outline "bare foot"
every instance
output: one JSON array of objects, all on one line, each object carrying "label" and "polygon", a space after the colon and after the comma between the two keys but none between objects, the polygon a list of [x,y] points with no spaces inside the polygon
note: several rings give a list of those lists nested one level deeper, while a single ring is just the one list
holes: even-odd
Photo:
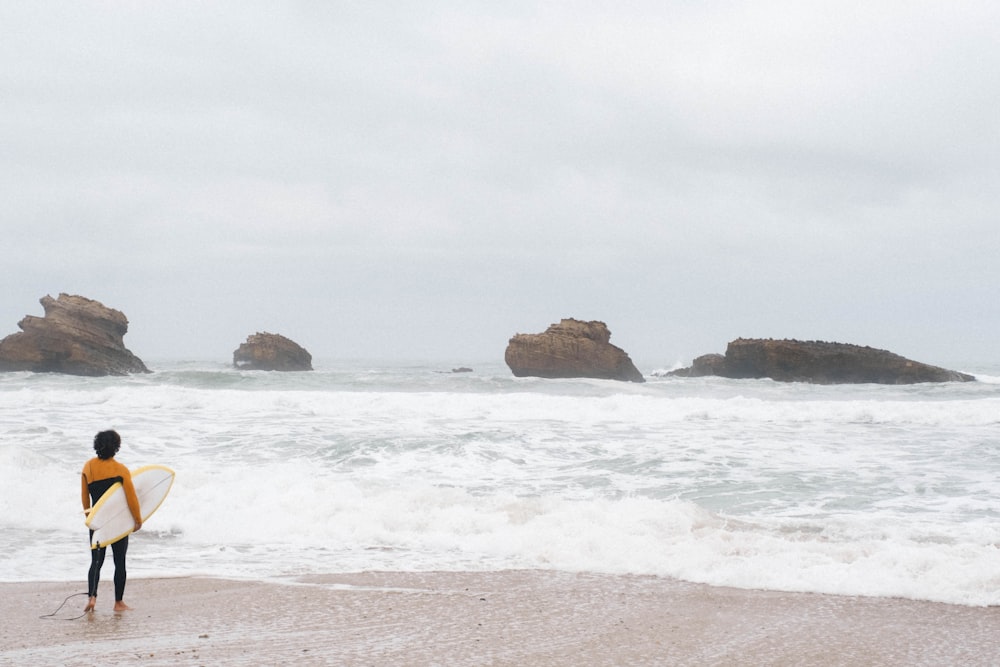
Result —
[{"label": "bare foot", "polygon": [[84,610],[86,612],[91,612],[95,610],[96,602],[96,597],[90,597],[86,606]]},{"label": "bare foot", "polygon": [[116,601],[114,607],[114,612],[128,611],[132,609],[131,607],[127,605],[122,601]]}]

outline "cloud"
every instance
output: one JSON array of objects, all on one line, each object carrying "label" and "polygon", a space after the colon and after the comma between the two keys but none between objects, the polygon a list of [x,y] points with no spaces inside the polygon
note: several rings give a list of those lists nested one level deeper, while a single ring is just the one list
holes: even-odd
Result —
[{"label": "cloud", "polygon": [[[257,328],[290,326],[321,341],[310,348],[316,355],[446,355],[459,348],[499,357],[507,337],[570,316],[603,319],[645,359],[688,357],[718,348],[736,335],[795,335],[951,354],[957,341],[980,357],[997,356],[998,346],[977,333],[1000,321],[989,292],[997,277],[996,202],[1000,51],[991,32],[1000,12],[993,4],[770,2],[573,3],[438,3],[395,7],[322,3],[12,3],[0,9],[0,81],[6,96],[0,115],[0,186],[10,195],[0,217],[9,247],[0,322],[16,323],[44,293],[77,292],[127,312],[137,339],[156,354],[220,355]],[[409,330],[405,344],[392,337],[402,322]]]}]

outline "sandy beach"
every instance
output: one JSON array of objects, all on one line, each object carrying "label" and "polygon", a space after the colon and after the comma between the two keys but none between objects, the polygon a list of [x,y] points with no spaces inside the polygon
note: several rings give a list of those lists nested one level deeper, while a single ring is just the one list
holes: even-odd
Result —
[{"label": "sandy beach", "polygon": [[114,614],[110,582],[103,582],[97,611],[79,618],[86,596],[74,597],[53,617],[47,617],[70,595],[81,591],[80,583],[2,583],[6,603],[0,643],[0,664],[62,665],[121,664],[166,665],[577,665],[997,665],[1000,608],[969,607],[916,601],[741,590],[692,584],[662,578],[532,571],[415,573],[377,572],[316,576],[276,583],[201,578],[131,579],[126,598],[134,611]]}]

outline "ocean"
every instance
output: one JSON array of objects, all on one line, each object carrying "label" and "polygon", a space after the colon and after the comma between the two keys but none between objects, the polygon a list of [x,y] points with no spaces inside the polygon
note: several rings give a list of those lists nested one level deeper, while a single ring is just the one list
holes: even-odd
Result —
[{"label": "ocean", "polygon": [[[313,373],[240,372],[222,363],[151,362],[151,374],[109,378],[20,373],[0,373],[0,526],[8,551],[0,582],[78,581],[84,591],[89,555],[78,479],[97,431],[114,427],[124,438],[118,459],[132,468],[158,462],[176,469],[176,483],[162,507],[129,542],[130,577],[199,575],[267,580],[336,572],[537,569],[659,576],[743,588],[918,599],[976,606],[1000,605],[1000,365],[970,364],[955,369],[977,375],[978,382],[899,386],[778,383],[770,381],[658,377],[647,367],[645,385],[600,380],[515,378],[501,361],[470,365],[474,372],[457,374],[441,364],[317,361]],[[110,557],[103,578],[111,579]]]}]

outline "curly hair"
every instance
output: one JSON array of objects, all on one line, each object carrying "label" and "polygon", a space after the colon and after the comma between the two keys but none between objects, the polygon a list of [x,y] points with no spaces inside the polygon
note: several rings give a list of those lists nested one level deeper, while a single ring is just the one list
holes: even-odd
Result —
[{"label": "curly hair", "polygon": [[93,446],[98,458],[106,460],[111,458],[118,452],[121,443],[121,439],[118,433],[112,430],[98,432],[94,438]]}]

